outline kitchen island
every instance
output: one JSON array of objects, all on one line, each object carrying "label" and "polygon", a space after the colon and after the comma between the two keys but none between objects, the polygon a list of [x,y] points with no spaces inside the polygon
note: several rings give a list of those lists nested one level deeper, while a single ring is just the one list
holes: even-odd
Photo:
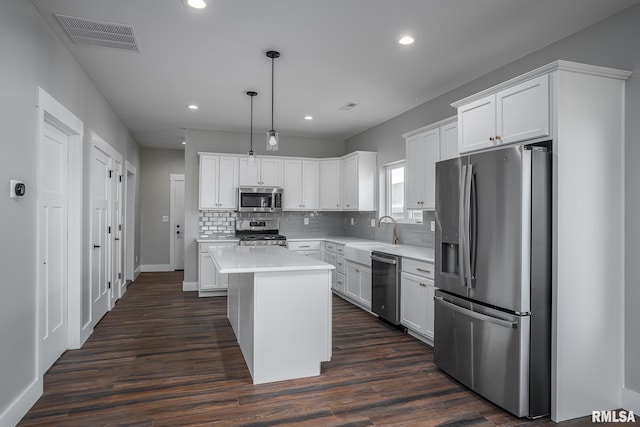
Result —
[{"label": "kitchen island", "polygon": [[227,300],[227,315],[255,384],[320,375],[321,362],[331,360],[332,334],[331,270],[336,267],[321,261],[301,255],[278,246],[212,246],[207,249],[219,273],[229,273]]}]

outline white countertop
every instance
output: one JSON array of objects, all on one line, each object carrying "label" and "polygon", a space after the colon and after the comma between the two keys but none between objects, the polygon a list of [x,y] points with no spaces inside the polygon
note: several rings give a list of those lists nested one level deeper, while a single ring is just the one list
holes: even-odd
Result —
[{"label": "white countertop", "polygon": [[211,235],[204,237],[200,237],[196,238],[196,242],[199,243],[204,243],[227,242],[238,242],[239,238],[232,234],[230,235]]},{"label": "white countertop", "polygon": [[244,246],[217,246],[213,244],[207,249],[212,258],[217,270],[221,273],[243,273],[293,271],[310,270],[327,270],[334,269],[334,266],[316,259],[302,255],[279,246],[262,246],[258,247]]},{"label": "white countertop", "polygon": [[370,242],[364,243],[358,243],[348,244],[347,246],[352,247],[373,250],[403,257],[429,262],[434,262],[434,249],[412,245],[400,244],[393,245],[393,244],[377,241]]}]

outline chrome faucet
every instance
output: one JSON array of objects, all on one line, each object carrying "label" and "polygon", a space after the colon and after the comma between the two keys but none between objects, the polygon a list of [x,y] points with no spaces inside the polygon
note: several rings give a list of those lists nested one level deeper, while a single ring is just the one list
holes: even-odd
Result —
[{"label": "chrome faucet", "polygon": [[398,244],[397,225],[396,220],[392,217],[388,215],[385,215],[379,218],[377,227],[380,228],[381,223],[383,219],[387,218],[391,220],[393,223],[393,227],[392,244]]}]

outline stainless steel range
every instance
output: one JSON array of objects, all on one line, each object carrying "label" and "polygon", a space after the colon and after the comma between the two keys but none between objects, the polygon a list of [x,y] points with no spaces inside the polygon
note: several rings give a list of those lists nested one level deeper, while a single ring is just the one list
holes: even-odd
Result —
[{"label": "stainless steel range", "polygon": [[244,219],[236,221],[236,236],[239,238],[241,246],[263,246],[270,245],[287,246],[286,237],[279,233],[279,220],[275,219]]}]

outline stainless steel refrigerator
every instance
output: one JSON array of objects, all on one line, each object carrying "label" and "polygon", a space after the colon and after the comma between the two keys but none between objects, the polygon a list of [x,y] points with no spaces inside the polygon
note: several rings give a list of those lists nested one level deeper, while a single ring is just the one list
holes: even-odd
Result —
[{"label": "stainless steel refrigerator", "polygon": [[434,361],[438,367],[467,387],[519,417],[534,417],[550,414],[551,260],[551,155],[549,145],[523,146],[506,148],[438,162],[436,166],[436,206],[435,287]]}]

